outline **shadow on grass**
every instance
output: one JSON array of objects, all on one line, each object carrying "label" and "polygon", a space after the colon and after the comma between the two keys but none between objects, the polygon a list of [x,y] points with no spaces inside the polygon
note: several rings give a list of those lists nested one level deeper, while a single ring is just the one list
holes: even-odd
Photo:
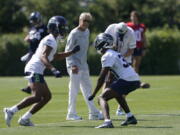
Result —
[{"label": "shadow on grass", "polygon": [[141,128],[154,129],[167,129],[168,128],[169,129],[174,127],[168,126],[122,126],[120,127],[116,127],[119,128]]},{"label": "shadow on grass", "polygon": [[180,116],[180,114],[144,114],[141,116]]},{"label": "shadow on grass", "polygon": [[52,95],[68,95],[68,93],[66,92],[52,92]]},{"label": "shadow on grass", "polygon": [[[139,121],[159,121],[157,120],[153,120],[141,119],[136,119]],[[124,121],[126,119],[112,119],[112,121]]]},{"label": "shadow on grass", "polygon": [[76,126],[72,125],[74,126],[70,125],[63,125],[58,127],[69,128],[94,128],[96,126],[85,126],[87,125],[80,126]]},{"label": "shadow on grass", "polygon": [[[115,125],[115,128],[138,128],[151,129],[170,129],[174,127],[168,126],[118,126],[116,127]],[[84,125],[82,126],[78,126],[72,125],[74,126],[71,125],[67,126],[63,125],[58,127],[69,128],[94,128],[99,125],[93,126],[88,126]]]}]

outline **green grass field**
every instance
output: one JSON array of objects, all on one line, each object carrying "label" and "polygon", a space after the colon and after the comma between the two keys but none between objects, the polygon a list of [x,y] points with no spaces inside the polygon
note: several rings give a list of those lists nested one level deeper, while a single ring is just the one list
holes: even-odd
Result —
[{"label": "green grass field", "polygon": [[[83,121],[66,121],[65,119],[67,111],[68,95],[68,77],[58,79],[51,77],[46,78],[48,84],[52,92],[53,97],[50,103],[34,116],[33,115],[32,121],[37,125],[34,127],[22,127],[17,124],[18,118],[29,108],[19,111],[14,117],[11,124],[11,126],[9,129],[5,124],[4,119],[4,115],[2,111],[3,108],[11,106],[15,104],[28,95],[19,91],[20,89],[26,85],[27,81],[22,78],[24,77],[1,77],[0,80],[0,135],[179,135],[180,133],[180,76],[142,76],[142,81],[148,82],[151,84],[151,88],[147,90],[139,89],[128,96],[127,99],[132,112],[134,113],[138,120],[138,124],[134,126],[122,127],[121,128],[120,123],[126,118],[123,116],[119,117],[115,115],[117,104],[115,100],[110,101],[111,116],[115,129],[95,129],[94,127],[102,123],[104,121],[88,121],[88,112],[87,107],[81,93],[78,96],[77,108],[78,114],[83,117]],[[97,77],[91,77],[94,87],[96,82]],[[97,99],[94,100],[98,108]]]}]

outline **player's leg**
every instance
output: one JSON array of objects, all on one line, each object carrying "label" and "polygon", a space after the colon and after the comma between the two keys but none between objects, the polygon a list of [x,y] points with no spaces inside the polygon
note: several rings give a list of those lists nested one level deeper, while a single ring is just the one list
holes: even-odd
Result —
[{"label": "player's leg", "polygon": [[130,111],[130,110],[125,97],[122,95],[126,95],[131,92],[137,89],[138,87],[139,89],[140,81],[128,81],[120,79],[118,81],[114,83],[110,86],[111,88],[112,89],[117,92],[119,96],[117,97],[116,98],[116,99],[125,112],[126,114],[127,119],[123,122],[122,123],[121,125],[124,126],[130,124],[137,124],[137,121],[133,115]]},{"label": "player's leg", "polygon": [[133,66],[136,72],[139,73],[139,68],[141,63],[142,57],[143,56],[133,56]]},{"label": "player's leg", "polygon": [[102,115],[97,108],[96,108],[93,100],[89,101],[88,98],[92,93],[92,85],[90,80],[89,71],[87,70],[85,71],[80,71],[81,76],[80,83],[80,87],[84,98],[87,105],[88,105],[89,113],[89,118],[90,120],[94,120],[103,119]]},{"label": "player's leg", "polygon": [[[143,50],[142,48],[137,48],[134,50],[133,59],[133,66],[136,72],[139,73],[140,64],[141,64],[142,59],[143,55],[144,57]],[[140,84],[140,88],[146,88],[144,89],[149,88],[150,88],[150,84],[148,83],[143,82]]]},{"label": "player's leg", "polygon": [[99,99],[98,97],[99,103],[101,107],[104,117],[104,123],[97,127],[95,128],[112,128],[114,127],[110,118],[109,109],[108,101],[111,99],[116,97],[117,95],[117,93],[109,88],[106,88],[103,92],[99,97]]},{"label": "player's leg", "polygon": [[[43,83],[34,83],[34,86],[35,88],[32,87],[33,92],[35,96],[35,98],[36,96],[38,100],[37,101],[39,102],[35,102],[37,103],[33,105],[31,109],[26,112],[18,121],[19,124],[25,126],[33,126],[33,124],[30,120],[30,119],[32,116],[33,115],[46,105],[50,100],[51,98],[51,93],[46,83],[45,82]],[[22,106],[23,104],[23,103],[21,104],[20,103],[19,107],[20,109],[20,104]]]},{"label": "player's leg", "polygon": [[13,106],[9,108],[4,108],[5,118],[6,123],[9,127],[10,125],[10,123],[12,118],[14,114],[20,110],[33,104],[36,103],[40,102],[42,98],[42,95],[39,90],[43,89],[42,86],[45,83],[43,75],[35,74],[31,75],[33,74],[29,73],[28,80],[29,80],[30,86],[33,91],[32,95],[25,98],[20,102],[16,105]]},{"label": "player's leg", "polygon": [[70,77],[69,86],[69,94],[68,107],[68,111],[66,119],[69,120],[78,120],[82,119],[81,117],[77,115],[76,108],[76,103],[78,92],[80,88],[80,75],[79,73],[75,74],[72,73],[71,69],[68,69],[69,77]]},{"label": "player's leg", "polygon": [[[28,82],[28,86],[24,88],[21,89],[21,91],[27,93],[27,94],[31,94],[32,91],[29,83]],[[26,61],[25,59],[26,65],[32,57],[34,53],[35,52],[29,51],[28,54]]]}]

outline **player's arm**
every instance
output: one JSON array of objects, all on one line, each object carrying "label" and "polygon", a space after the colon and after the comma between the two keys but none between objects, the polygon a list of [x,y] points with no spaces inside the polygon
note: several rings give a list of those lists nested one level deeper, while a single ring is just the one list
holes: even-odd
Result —
[{"label": "player's arm", "polygon": [[106,75],[107,75],[110,70],[110,67],[105,67],[103,68],[102,68],[98,79],[97,82],[96,86],[93,92],[93,94],[87,99],[91,100],[95,97],[97,93],[100,89],[104,83]]},{"label": "player's arm", "polygon": [[50,69],[50,70],[54,68],[52,64],[50,62],[48,58],[49,55],[52,50],[52,47],[48,46],[49,45],[44,45],[44,47],[42,53],[40,57],[40,59],[46,67],[46,68]]},{"label": "player's arm", "polygon": [[80,50],[80,46],[75,46],[71,51],[65,52],[56,53],[54,57],[55,61],[56,59],[61,60],[79,51]]},{"label": "player's arm", "polygon": [[54,76],[57,77],[57,78],[62,76],[62,73],[53,66],[50,62],[48,58],[49,55],[53,48],[49,46],[45,45],[42,53],[40,57],[40,59],[46,67],[46,68],[50,69]]}]

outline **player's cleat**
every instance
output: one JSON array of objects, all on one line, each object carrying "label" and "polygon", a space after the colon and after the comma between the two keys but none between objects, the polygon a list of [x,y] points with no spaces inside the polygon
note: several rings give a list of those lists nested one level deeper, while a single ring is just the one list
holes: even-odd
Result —
[{"label": "player's cleat", "polygon": [[137,121],[135,117],[133,116],[132,116],[128,118],[123,122],[122,121],[121,126],[126,126],[130,124],[134,124],[133,125],[137,124]]},{"label": "player's cleat", "polygon": [[32,91],[30,87],[29,86],[25,88],[23,88],[20,90],[28,94],[31,94]]},{"label": "player's cleat", "polygon": [[118,116],[120,116],[125,115],[124,111],[121,109],[117,109],[116,114]]},{"label": "player's cleat", "polygon": [[150,84],[148,83],[143,83],[143,81],[140,85],[140,89],[141,88],[145,89],[150,88]]},{"label": "player's cleat", "polygon": [[34,124],[29,120],[31,119],[24,119],[20,118],[18,121],[19,125],[24,126],[34,126]]},{"label": "player's cleat", "polygon": [[66,118],[66,120],[82,120],[82,117],[79,116],[75,114],[68,114]]},{"label": "player's cleat", "polygon": [[6,124],[9,128],[10,126],[10,125],[12,118],[14,114],[13,112],[8,109],[10,108],[4,108],[3,110],[5,117]]},{"label": "player's cleat", "polygon": [[103,114],[101,113],[103,112],[98,112],[100,113],[93,114],[89,114],[89,120],[103,120],[104,118]]},{"label": "player's cleat", "polygon": [[102,124],[94,128],[114,128],[114,127],[111,121],[107,122],[105,122]]}]

